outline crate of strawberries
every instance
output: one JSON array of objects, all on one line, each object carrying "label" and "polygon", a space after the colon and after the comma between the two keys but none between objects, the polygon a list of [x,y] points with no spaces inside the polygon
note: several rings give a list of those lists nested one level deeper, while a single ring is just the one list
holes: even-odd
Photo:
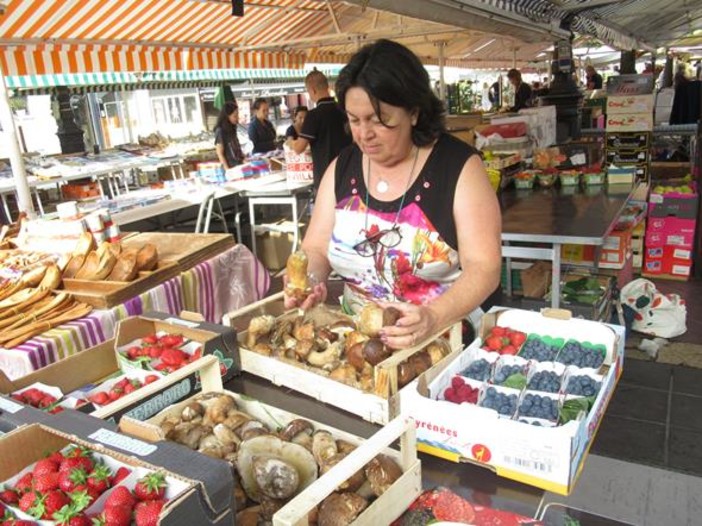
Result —
[{"label": "crate of strawberries", "polygon": [[527,334],[521,331],[515,330],[508,327],[504,327],[496,325],[490,328],[489,332],[484,338],[483,349],[501,354],[516,355],[527,338]]},{"label": "crate of strawberries", "polygon": [[131,341],[125,345],[119,346],[117,350],[121,366],[126,369],[145,369],[155,371],[164,374],[169,374],[200,358],[202,354],[202,347],[200,343],[189,340],[179,334],[173,334],[162,330]]},{"label": "crate of strawberries", "polygon": [[60,388],[39,382],[36,382],[28,386],[14,391],[9,396],[16,401],[50,413],[55,414],[60,412],[67,408],[74,409],[78,409],[83,406],[87,405],[88,401],[82,396],[65,395]]}]

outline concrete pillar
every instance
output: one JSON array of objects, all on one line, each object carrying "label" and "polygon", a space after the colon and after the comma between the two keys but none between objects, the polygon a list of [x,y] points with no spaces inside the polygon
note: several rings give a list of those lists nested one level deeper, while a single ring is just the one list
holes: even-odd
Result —
[{"label": "concrete pillar", "polygon": [[620,60],[620,74],[636,74],[635,62],[636,60],[635,50],[630,50],[628,51],[621,51]]}]

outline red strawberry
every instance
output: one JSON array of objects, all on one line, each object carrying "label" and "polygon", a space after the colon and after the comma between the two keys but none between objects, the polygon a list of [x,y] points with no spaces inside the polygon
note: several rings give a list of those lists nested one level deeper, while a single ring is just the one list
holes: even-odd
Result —
[{"label": "red strawberry", "polygon": [[54,473],[58,472],[59,467],[60,463],[50,457],[39,460],[35,463],[33,470],[34,477],[37,477],[49,473]]},{"label": "red strawberry", "polygon": [[127,357],[131,360],[133,360],[140,356],[141,351],[141,347],[136,346],[132,346],[126,351]]},{"label": "red strawberry", "polygon": [[170,334],[164,336],[160,338],[159,342],[162,346],[167,347],[180,347],[184,341],[184,337],[181,335],[174,335]]},{"label": "red strawberry", "polygon": [[31,514],[38,518],[47,519],[51,519],[55,513],[65,506],[71,504],[69,499],[61,490],[52,490],[43,495],[43,501],[36,503],[32,510]]},{"label": "red strawberry", "polygon": [[502,338],[495,336],[491,336],[486,339],[486,343],[489,349],[495,351],[499,350],[501,349],[503,345]]},{"label": "red strawberry", "polygon": [[91,526],[91,522],[85,514],[77,510],[72,506],[66,505],[56,512],[53,517],[56,522],[56,526]]},{"label": "red strawberry", "polygon": [[88,477],[87,482],[89,488],[92,488],[100,494],[107,490],[110,486],[110,478],[112,474],[111,470],[103,464],[98,464]]},{"label": "red strawberry", "polygon": [[69,471],[76,468],[83,468],[87,472],[92,471],[94,465],[92,459],[87,456],[74,456],[72,457],[68,457],[64,459],[60,466],[59,471]]},{"label": "red strawberry", "polygon": [[514,331],[510,336],[510,341],[513,346],[518,347],[523,344],[526,339],[526,334],[522,332],[516,331]]},{"label": "red strawberry", "polygon": [[18,479],[18,480],[15,484],[15,490],[22,493],[26,492],[31,491],[33,484],[33,475],[30,471]]},{"label": "red strawberry", "polygon": [[30,388],[23,392],[22,395],[27,403],[35,407],[38,407],[40,402],[44,398],[45,394],[38,389],[34,388]]},{"label": "red strawberry", "polygon": [[11,395],[11,398],[21,403],[26,404],[28,403],[22,393],[16,393]]},{"label": "red strawberry", "polygon": [[458,495],[447,489],[443,488],[439,491],[432,510],[437,520],[442,521],[461,523],[473,523],[475,516],[475,511],[472,505],[467,501]]},{"label": "red strawberry", "polygon": [[76,490],[80,486],[85,484],[87,479],[87,471],[82,467],[78,467],[67,470],[61,470],[59,480],[59,488],[68,493]]},{"label": "red strawberry", "polygon": [[140,502],[135,509],[135,520],[136,526],[157,526],[159,515],[165,503],[163,500],[153,500],[151,501]]},{"label": "red strawberry", "polygon": [[491,336],[505,336],[507,333],[508,329],[504,327],[496,326],[495,326],[491,328],[490,333]]},{"label": "red strawberry", "polygon": [[114,506],[123,506],[128,507],[130,511],[133,509],[136,503],[136,499],[129,489],[124,486],[117,486],[112,491],[107,498],[104,505],[106,508]]},{"label": "red strawberry", "polygon": [[112,479],[112,486],[114,486],[129,475],[132,471],[127,468],[123,466],[119,468],[115,474]]},{"label": "red strawberry", "polygon": [[21,519],[15,519],[9,523],[9,526],[36,526],[36,523],[33,521]]},{"label": "red strawberry", "polygon": [[59,478],[60,476],[58,472],[54,472],[52,473],[48,473],[34,477],[34,489],[42,494],[59,488]]},{"label": "red strawberry", "polygon": [[46,408],[50,406],[56,402],[57,400],[54,396],[46,394],[40,401],[39,404],[40,409],[41,408]]},{"label": "red strawberry", "polygon": [[130,526],[131,524],[132,509],[126,506],[112,506],[105,509],[102,514],[105,526]]},{"label": "red strawberry", "polygon": [[136,388],[132,383],[128,384],[124,387],[124,395],[130,394],[137,390],[137,386]]},{"label": "red strawberry", "polygon": [[64,458],[65,458],[63,454],[59,451],[50,454],[47,458],[47,459],[54,461],[59,467]]},{"label": "red strawberry", "polygon": [[157,375],[152,374],[145,377],[144,384],[149,384],[158,381],[161,377]]},{"label": "red strawberry", "polygon": [[163,352],[163,348],[158,346],[151,346],[145,348],[144,353],[148,355],[151,358],[155,359],[161,357],[161,356]]},{"label": "red strawberry", "polygon": [[163,499],[166,485],[164,474],[156,472],[146,475],[137,481],[134,491],[135,496],[140,500],[156,500]]},{"label": "red strawberry", "polygon": [[110,402],[107,392],[101,391],[90,395],[89,400],[93,403],[97,405],[105,405]]},{"label": "red strawberry", "polygon": [[113,401],[117,400],[123,396],[124,392],[122,388],[114,387],[109,391],[108,395],[109,401]]},{"label": "red strawberry", "polygon": [[129,378],[125,377],[120,380],[113,385],[113,389],[116,388],[124,389],[130,382]]},{"label": "red strawberry", "polygon": [[516,347],[510,344],[508,344],[501,349],[500,353],[504,355],[514,355],[518,352],[517,351]]},{"label": "red strawberry", "polygon": [[20,498],[18,494],[14,489],[7,488],[0,491],[0,500],[6,504],[10,505],[14,505],[18,504]]},{"label": "red strawberry", "polygon": [[60,406],[56,406],[54,407],[48,411],[50,415],[51,414],[57,414],[62,412],[66,409],[64,407]]},{"label": "red strawberry", "polygon": [[142,338],[142,344],[152,345],[156,345],[158,343],[159,339],[157,335],[155,334],[151,334]]},{"label": "red strawberry", "polygon": [[18,505],[22,511],[27,512],[33,507],[39,498],[39,496],[35,491],[30,491],[21,496]]},{"label": "red strawberry", "polygon": [[169,367],[167,364],[163,363],[160,363],[156,365],[153,368],[159,371],[164,371]]},{"label": "red strawberry", "polygon": [[79,490],[74,491],[68,494],[68,496],[71,501],[71,505],[74,509],[78,511],[82,511],[89,507],[95,499],[88,494],[87,486],[81,486]]},{"label": "red strawberry", "polygon": [[163,350],[161,357],[162,362],[168,365],[179,365],[184,363],[189,359],[189,355],[183,351],[179,349],[167,348]]}]

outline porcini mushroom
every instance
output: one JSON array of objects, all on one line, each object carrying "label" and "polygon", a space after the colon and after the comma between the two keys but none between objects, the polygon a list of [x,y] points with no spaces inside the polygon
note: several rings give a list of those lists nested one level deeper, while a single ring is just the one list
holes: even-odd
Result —
[{"label": "porcini mushroom", "polygon": [[280,435],[283,440],[299,444],[308,449],[311,449],[312,445],[312,436],[314,429],[312,425],[308,420],[302,419],[294,419],[286,425],[286,427],[281,431]]},{"label": "porcini mushroom", "polygon": [[368,502],[362,497],[354,493],[333,493],[321,503],[318,515],[318,526],[346,526],[352,523],[368,505]]},{"label": "porcini mushroom", "polygon": [[375,366],[391,356],[391,352],[383,343],[379,338],[372,338],[364,343],[363,352],[363,356],[366,361],[373,366]]},{"label": "porcini mushroom", "polygon": [[250,349],[258,342],[259,338],[266,336],[273,330],[275,323],[275,317],[268,315],[263,315],[251,319],[248,326],[246,338],[246,346]]},{"label": "porcini mushroom", "polygon": [[381,454],[372,459],[365,467],[365,471],[366,477],[370,483],[372,489],[376,496],[381,496],[395,481],[401,477],[403,473],[401,468],[393,459],[386,455]]}]

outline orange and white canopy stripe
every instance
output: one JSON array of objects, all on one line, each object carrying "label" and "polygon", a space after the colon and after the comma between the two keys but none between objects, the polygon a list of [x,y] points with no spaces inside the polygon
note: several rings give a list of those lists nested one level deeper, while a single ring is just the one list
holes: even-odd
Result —
[{"label": "orange and white canopy stripe", "polygon": [[157,71],[177,69],[184,70],[230,68],[298,68],[304,65],[304,53],[284,52],[282,44],[279,49],[258,50],[268,43],[310,37],[329,30],[332,24],[325,3],[313,0],[259,0],[245,3],[245,16],[241,18],[231,16],[231,4],[227,2],[194,0],[10,0],[4,14],[0,18],[0,64],[5,75],[21,75],[110,71]]}]

